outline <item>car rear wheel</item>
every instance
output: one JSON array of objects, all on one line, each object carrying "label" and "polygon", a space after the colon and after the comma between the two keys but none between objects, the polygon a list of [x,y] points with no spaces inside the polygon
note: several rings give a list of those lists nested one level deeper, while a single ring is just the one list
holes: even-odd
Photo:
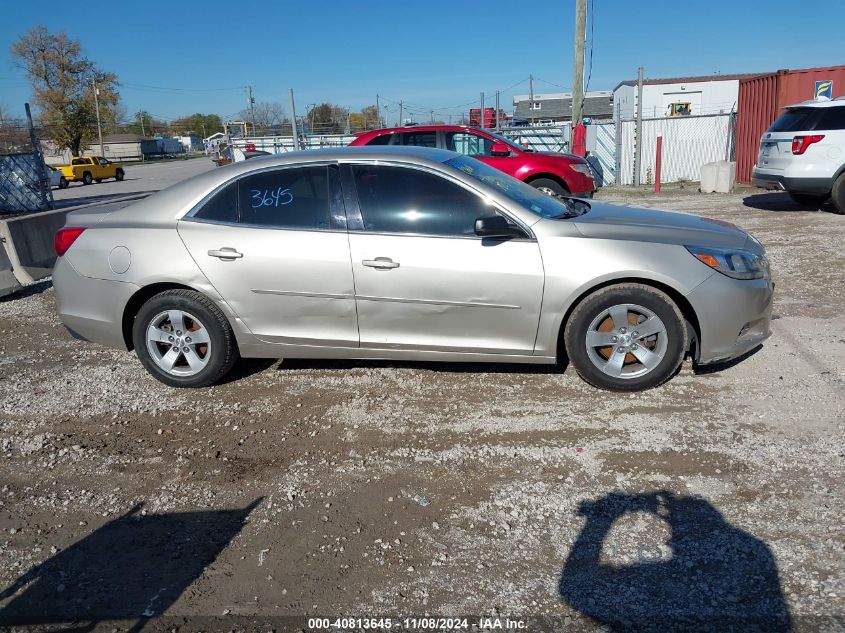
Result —
[{"label": "car rear wheel", "polygon": [[678,370],[688,346],[688,336],[683,316],[677,306],[668,295],[657,289],[643,284],[619,284],[599,290],[585,298],[573,311],[564,331],[566,350],[570,360],[581,377],[593,386],[614,391],[637,391],[656,387],[672,377]]},{"label": "car rear wheel", "polygon": [[115,180],[118,181],[123,181],[124,179],[124,172],[121,168],[116,170]]},{"label": "car rear wheel", "polygon": [[833,209],[836,214],[845,214],[845,172],[844,172],[838,176],[833,185],[831,195]]},{"label": "car rear wheel", "polygon": [[194,291],[181,289],[166,291],[154,296],[143,305],[136,316],[133,327],[133,341],[136,353],[147,371],[164,384],[175,387],[204,387],[215,383],[228,373],[238,357],[237,348],[231,327],[225,316],[215,304],[203,295]]},{"label": "car rear wheel", "polygon": [[89,185],[94,181],[90,172],[84,172],[82,180],[84,185]]},{"label": "car rear wheel", "polygon": [[544,193],[550,196],[563,195],[569,195],[569,190],[559,183],[551,179],[545,178],[539,178],[531,181],[529,184]]},{"label": "car rear wheel", "polygon": [[830,196],[828,195],[822,195],[794,192],[788,192],[791,199],[796,203],[804,207],[818,209],[821,205],[825,203]]},{"label": "car rear wheel", "polygon": [[64,176],[62,176],[59,181],[59,185],[58,185],[60,189],[64,189],[68,188],[69,184],[67,180]]}]

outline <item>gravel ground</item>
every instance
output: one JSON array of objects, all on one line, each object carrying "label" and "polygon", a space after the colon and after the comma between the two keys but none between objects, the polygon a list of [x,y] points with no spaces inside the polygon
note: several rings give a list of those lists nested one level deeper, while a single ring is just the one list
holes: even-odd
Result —
[{"label": "gravel ground", "polygon": [[[0,302],[0,625],[91,621],[95,626],[214,630],[241,621],[246,628],[306,626],[280,616],[471,615],[552,618],[528,622],[528,630],[673,630],[842,630],[845,625],[845,441],[845,261],[845,217],[795,209],[782,194],[701,195],[687,190],[666,190],[659,196],[617,189],[601,196],[621,203],[681,210],[737,222],[768,247],[777,285],[773,336],[759,351],[730,366],[695,374],[689,366],[659,390],[627,395],[597,391],[580,380],[571,368],[329,361],[243,361],[230,382],[197,392],[172,390],[149,378],[133,355],[71,340],[56,318],[53,289],[45,282]],[[193,627],[191,617],[221,617]]]}]

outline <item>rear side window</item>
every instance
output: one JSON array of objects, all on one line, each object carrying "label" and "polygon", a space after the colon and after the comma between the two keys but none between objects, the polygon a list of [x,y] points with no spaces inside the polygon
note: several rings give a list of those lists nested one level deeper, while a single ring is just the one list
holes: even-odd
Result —
[{"label": "rear side window", "polygon": [[328,191],[328,174],[326,166],[315,166],[267,171],[242,178],[239,182],[238,193],[238,204],[241,223],[255,225],[282,228],[315,229],[331,229],[331,221]]},{"label": "rear side window", "polygon": [[808,131],[814,130],[823,110],[822,108],[812,108],[804,107],[802,108],[792,108],[785,111],[781,116],[776,119],[767,131],[770,132],[785,132]]},{"label": "rear side window", "polygon": [[384,134],[375,137],[368,142],[367,143],[368,146],[373,145],[379,146],[380,145],[389,145],[394,134]]},{"label": "rear side window", "polygon": [[496,212],[479,196],[442,177],[415,169],[384,166],[354,166],[353,171],[365,231],[446,236],[474,236],[474,223],[477,218],[491,215]]},{"label": "rear side window", "polygon": [[406,145],[437,148],[437,144],[436,131],[420,131],[416,132],[406,132],[402,134],[402,144]]},{"label": "rear side window", "polygon": [[834,106],[832,107],[824,108],[823,113],[815,128],[817,130],[845,130],[845,106]]},{"label": "rear side window", "polygon": [[199,211],[195,213],[194,217],[214,222],[233,223],[237,223],[238,219],[237,199],[238,183],[236,181],[228,184],[210,198],[206,203]]}]

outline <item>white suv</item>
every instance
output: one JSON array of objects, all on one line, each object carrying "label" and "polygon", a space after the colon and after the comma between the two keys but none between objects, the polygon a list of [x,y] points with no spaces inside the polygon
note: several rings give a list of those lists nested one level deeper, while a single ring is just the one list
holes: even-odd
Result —
[{"label": "white suv", "polygon": [[831,199],[835,212],[845,215],[845,96],[833,100],[809,101],[787,107],[785,112],[770,126],[761,139],[759,156],[752,174],[752,183],[760,187],[787,191],[796,202],[803,205],[817,207]]}]

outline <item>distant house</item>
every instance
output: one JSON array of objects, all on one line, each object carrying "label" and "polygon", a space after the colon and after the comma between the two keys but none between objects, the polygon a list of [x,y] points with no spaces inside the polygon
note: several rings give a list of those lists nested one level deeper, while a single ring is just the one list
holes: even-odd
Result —
[{"label": "distant house", "polygon": [[[129,133],[117,133],[104,136],[103,143],[104,157],[116,161],[122,161],[143,160],[161,153],[158,143],[152,139]],[[88,150],[83,153],[87,155],[100,155],[99,141],[89,144]]]},{"label": "distant house", "polygon": [[194,135],[184,135],[176,137],[179,141],[183,148],[183,151],[188,152],[192,152],[203,151],[204,149],[203,139],[201,137]]},{"label": "distant house", "polygon": [[[643,105],[642,110],[644,118],[655,118],[717,114],[726,114],[737,110],[739,95],[739,85],[741,80],[756,77],[759,73],[718,75],[665,78],[646,78],[643,83]],[[637,80],[627,80],[619,83],[613,91],[615,107],[623,120],[634,119],[636,112]]]},{"label": "distant house", "polygon": [[[564,122],[572,120],[572,93],[550,93],[548,94],[520,95],[514,96],[513,101],[515,107],[514,118],[525,119],[531,122]],[[605,120],[613,118],[613,93],[609,91],[592,91],[585,94],[583,109],[583,117],[595,120]]]}]

